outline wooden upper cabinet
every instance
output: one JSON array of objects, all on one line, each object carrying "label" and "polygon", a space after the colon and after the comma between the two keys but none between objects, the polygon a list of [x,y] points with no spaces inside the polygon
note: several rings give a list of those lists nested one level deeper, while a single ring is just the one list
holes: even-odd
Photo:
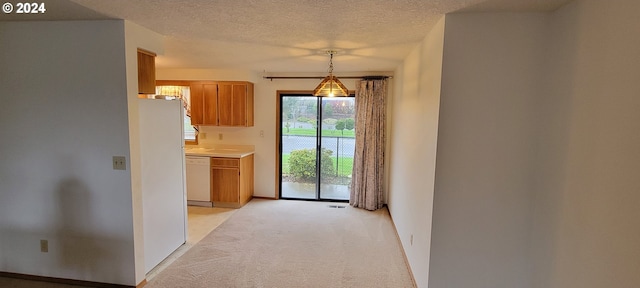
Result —
[{"label": "wooden upper cabinet", "polygon": [[177,85],[190,87],[190,99],[191,121],[191,125],[227,126],[244,127],[254,126],[254,84],[250,82],[236,81],[189,81],[167,80],[159,80],[157,85]]},{"label": "wooden upper cabinet", "polygon": [[138,94],[155,94],[156,79],[155,78],[155,60],[156,54],[154,53],[139,49],[138,49],[137,53],[138,69]]},{"label": "wooden upper cabinet", "polygon": [[192,125],[218,125],[218,95],[217,84],[211,83],[194,82],[190,84],[191,116],[191,121]]},{"label": "wooden upper cabinet", "polygon": [[254,126],[254,105],[253,101],[254,97],[253,88],[253,83],[247,82],[218,82],[218,96],[219,126],[243,126],[245,127]]}]

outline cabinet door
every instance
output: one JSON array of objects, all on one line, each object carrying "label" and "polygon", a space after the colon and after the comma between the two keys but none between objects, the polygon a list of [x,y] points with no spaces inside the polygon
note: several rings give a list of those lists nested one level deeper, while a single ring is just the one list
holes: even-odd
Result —
[{"label": "cabinet door", "polygon": [[218,92],[219,125],[222,126],[232,126],[233,122],[233,114],[234,108],[233,97],[233,84],[219,83]]},{"label": "cabinet door", "polygon": [[203,84],[204,96],[204,125],[218,125],[218,93],[216,84]]},{"label": "cabinet door", "polygon": [[211,185],[212,201],[217,202],[228,202],[239,203],[239,169],[237,168],[211,167]]},{"label": "cabinet door", "polygon": [[202,84],[190,84],[190,95],[191,125],[200,125],[204,124],[204,88]]},{"label": "cabinet door", "polygon": [[250,82],[247,82],[246,90],[245,90],[247,94],[246,97],[246,121],[245,126],[250,127],[254,126],[254,84]]},{"label": "cabinet door", "polygon": [[219,126],[247,126],[247,84],[243,83],[227,83],[221,82],[219,85]]},{"label": "cabinet door", "polygon": [[195,83],[190,85],[191,115],[191,123],[194,125],[218,125],[217,105],[218,106],[217,100],[218,96],[217,84],[209,84]]},{"label": "cabinet door", "polygon": [[138,50],[137,54],[138,70],[138,94],[155,94],[155,54],[142,50]]},{"label": "cabinet door", "polygon": [[233,84],[232,87],[232,109],[231,126],[246,126],[247,113],[246,109],[247,105],[247,94],[246,85],[242,84],[243,85]]}]

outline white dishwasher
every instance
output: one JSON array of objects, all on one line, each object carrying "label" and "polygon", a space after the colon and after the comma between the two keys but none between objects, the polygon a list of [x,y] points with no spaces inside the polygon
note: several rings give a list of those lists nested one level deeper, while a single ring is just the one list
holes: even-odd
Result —
[{"label": "white dishwasher", "polygon": [[200,156],[185,156],[186,163],[187,193],[187,204],[190,205],[212,207],[210,187],[210,157]]}]

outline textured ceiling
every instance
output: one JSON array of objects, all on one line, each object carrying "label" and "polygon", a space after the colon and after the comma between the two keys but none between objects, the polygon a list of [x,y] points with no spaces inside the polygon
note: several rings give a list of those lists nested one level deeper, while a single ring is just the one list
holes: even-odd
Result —
[{"label": "textured ceiling", "polygon": [[324,51],[331,49],[339,52],[334,58],[335,72],[371,72],[392,71],[425,36],[434,23],[445,13],[477,11],[547,11],[556,9],[570,0],[384,0],[221,0],[217,1],[201,0],[48,0],[46,14],[19,18],[14,14],[7,20],[22,20],[99,19],[112,18],[129,20],[166,36],[165,54],[158,57],[157,64],[159,68],[189,68],[244,69],[271,72],[323,72],[327,70],[328,58]]}]

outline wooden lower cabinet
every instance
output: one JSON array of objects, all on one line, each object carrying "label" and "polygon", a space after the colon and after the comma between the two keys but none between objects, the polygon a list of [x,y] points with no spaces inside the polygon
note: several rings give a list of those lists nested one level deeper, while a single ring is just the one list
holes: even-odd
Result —
[{"label": "wooden lower cabinet", "polygon": [[211,197],[214,207],[223,207],[240,208],[252,199],[254,188],[254,158],[252,154],[241,158],[233,158],[211,157]]}]

